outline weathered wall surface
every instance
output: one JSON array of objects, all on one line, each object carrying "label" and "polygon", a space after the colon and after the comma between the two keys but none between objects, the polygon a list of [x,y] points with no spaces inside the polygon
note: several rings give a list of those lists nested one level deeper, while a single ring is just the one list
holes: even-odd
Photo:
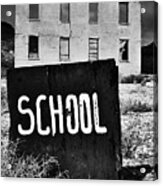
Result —
[{"label": "weathered wall surface", "polygon": [[[70,37],[70,62],[88,61],[88,41],[89,37],[99,38],[99,59],[115,58],[116,62],[120,67],[120,73],[130,74],[133,73],[140,73],[140,69],[141,57],[140,53],[141,47],[141,39],[140,16],[140,6],[139,2],[129,2],[129,25],[119,25],[119,11],[118,2],[100,2],[98,8],[98,24],[90,25],[88,21],[89,17],[89,3],[70,3],[70,24],[62,24],[59,19],[60,11],[60,4],[40,4],[40,17],[39,21],[29,21],[29,5],[16,5],[16,23],[15,56],[15,67],[25,66],[42,65],[60,63],[59,58],[59,37]],[[28,59],[28,35],[34,35],[39,36],[39,60],[32,60],[34,61]],[[119,39],[129,39],[129,63],[120,63],[119,61]]]}]

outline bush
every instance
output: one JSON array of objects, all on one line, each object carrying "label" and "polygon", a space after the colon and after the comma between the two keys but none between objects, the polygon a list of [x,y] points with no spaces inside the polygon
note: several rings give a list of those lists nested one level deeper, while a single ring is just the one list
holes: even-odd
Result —
[{"label": "bush", "polygon": [[122,104],[121,105],[121,114],[127,114],[129,112],[149,112],[153,110],[153,106],[148,104],[149,103],[144,103],[146,102],[142,103],[141,101],[136,100],[132,101],[130,98],[129,100]]},{"label": "bush", "polygon": [[141,75],[131,75],[122,77],[120,82],[123,83],[141,83],[141,82],[144,78],[144,76],[140,74]]},{"label": "bush", "polygon": [[142,83],[140,84],[144,85],[144,83],[151,81],[157,82],[157,76],[155,75],[143,75],[145,74],[133,75],[132,73],[132,75],[121,77],[120,82],[121,83]]},{"label": "bush", "polygon": [[17,143],[12,142],[8,143],[7,140],[2,140],[1,145],[1,176],[6,177],[19,177],[38,178],[68,178],[68,174],[67,171],[63,172],[61,172],[59,164],[56,158],[56,157],[48,155],[49,154],[41,154],[36,157],[37,156],[31,155],[26,155],[24,154],[20,157],[18,157],[17,153],[16,153],[19,142],[20,144],[19,140]]}]

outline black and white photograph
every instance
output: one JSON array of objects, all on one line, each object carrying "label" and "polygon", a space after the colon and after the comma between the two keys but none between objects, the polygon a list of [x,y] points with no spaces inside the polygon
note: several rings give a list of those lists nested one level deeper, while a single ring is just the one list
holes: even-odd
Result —
[{"label": "black and white photograph", "polygon": [[154,1],[104,1],[73,2],[69,1],[65,2],[56,1],[52,3],[34,3],[10,4],[1,4],[1,176],[13,178],[42,178],[65,179],[118,180],[153,181],[158,180],[158,3]]}]

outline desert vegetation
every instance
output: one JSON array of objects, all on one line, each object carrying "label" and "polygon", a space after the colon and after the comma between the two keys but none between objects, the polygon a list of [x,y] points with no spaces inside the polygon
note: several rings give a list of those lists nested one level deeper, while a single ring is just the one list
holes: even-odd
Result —
[{"label": "desert vegetation", "polygon": [[[123,83],[119,85],[120,97],[121,122],[122,138],[121,142],[123,147],[121,148],[122,152],[123,167],[136,167],[142,166],[142,167],[147,165],[151,167],[151,169],[148,173],[143,179],[150,180],[156,179],[157,169],[156,171],[157,163],[157,114],[158,108],[157,99],[153,96],[157,96],[157,82],[153,83],[152,82],[152,86],[146,86],[149,85],[144,83],[144,78],[140,83],[136,84],[132,83]],[[151,82],[154,78],[152,77]]]}]

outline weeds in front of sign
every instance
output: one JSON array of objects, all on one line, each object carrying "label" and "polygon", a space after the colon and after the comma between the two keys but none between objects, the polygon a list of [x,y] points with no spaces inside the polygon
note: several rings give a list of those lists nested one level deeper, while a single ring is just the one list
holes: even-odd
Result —
[{"label": "weeds in front of sign", "polygon": [[10,143],[7,142],[6,140],[2,140],[1,145],[1,171],[1,175],[4,177],[19,177],[38,178],[68,178],[68,172],[61,172],[59,164],[56,158],[47,154],[38,155],[37,157],[33,155],[26,155],[24,154],[19,157],[17,154],[17,149],[18,145],[20,142],[19,141],[15,143],[10,141]]}]

